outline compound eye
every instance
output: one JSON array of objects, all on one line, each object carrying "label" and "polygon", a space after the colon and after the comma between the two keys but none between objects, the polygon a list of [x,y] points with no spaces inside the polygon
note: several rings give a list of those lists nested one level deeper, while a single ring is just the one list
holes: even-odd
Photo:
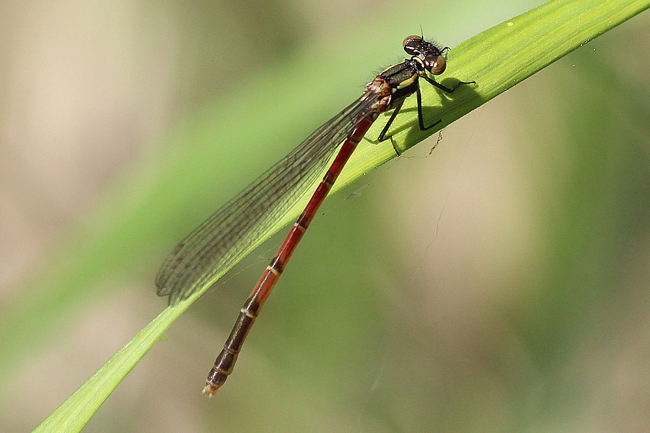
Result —
[{"label": "compound eye", "polygon": [[420,36],[412,35],[404,39],[403,43],[403,47],[407,54],[411,55],[415,55],[419,53],[419,48],[423,40]]},{"label": "compound eye", "polygon": [[441,74],[445,71],[446,67],[446,59],[442,56],[426,56],[424,60],[424,66],[431,74],[436,75]]}]

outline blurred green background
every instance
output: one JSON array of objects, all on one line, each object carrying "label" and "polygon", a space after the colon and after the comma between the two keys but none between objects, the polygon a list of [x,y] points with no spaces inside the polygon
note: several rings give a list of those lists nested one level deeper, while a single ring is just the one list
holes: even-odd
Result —
[{"label": "blurred green background", "polygon": [[[650,422],[650,145],[649,14],[643,14],[598,38],[445,129],[438,148],[435,136],[327,200],[252,332],[233,376],[212,401],[200,396],[203,381],[242,304],[287,230],[257,249],[184,314],[119,387],[84,430],[90,432],[173,432],[254,431],[275,432],[642,431]],[[0,259],[4,265],[0,277],[0,423],[5,431],[26,431],[36,426],[167,305],[154,294],[153,278],[167,252],[208,215],[357,96],[377,71],[403,58],[401,40],[420,31],[451,47],[490,27],[543,3],[539,1],[443,2],[333,1],[325,2],[118,2],[4,2],[0,8],[1,83]]]}]

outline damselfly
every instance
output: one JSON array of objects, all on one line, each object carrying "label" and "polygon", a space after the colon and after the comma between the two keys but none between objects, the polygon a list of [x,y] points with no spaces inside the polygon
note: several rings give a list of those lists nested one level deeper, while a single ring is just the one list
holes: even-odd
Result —
[{"label": "damselfly", "polygon": [[425,127],[419,78],[447,93],[451,93],[461,85],[471,83],[461,81],[450,89],[428,76],[442,74],[446,67],[444,53],[448,48],[442,49],[418,36],[409,36],[403,42],[403,49],[412,57],[386,69],[367,85],[362,96],[314,132],[294,150],[221,208],[174,248],[161,267],[156,278],[157,294],[168,297],[171,305],[186,299],[200,289],[213,282],[218,274],[232,266],[238,254],[251,248],[258,238],[274,225],[308,189],[325,169],[336,149],[340,149],[304,210],[242,308],[231,333],[208,376],[203,392],[212,396],[231,374],[246,336],[300,240],[354,150],[378,115],[390,109],[394,110],[378,137],[379,142],[387,139],[386,134],[407,97],[416,93],[419,127],[427,131],[442,120]]}]

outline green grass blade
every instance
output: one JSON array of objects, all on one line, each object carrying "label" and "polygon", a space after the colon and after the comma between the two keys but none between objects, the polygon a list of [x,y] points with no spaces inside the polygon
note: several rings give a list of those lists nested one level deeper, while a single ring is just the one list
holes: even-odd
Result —
[{"label": "green grass blade", "polygon": [[[465,88],[450,99],[425,85],[423,99],[433,107],[425,112],[431,121],[441,117],[440,129],[567,54],[646,9],[650,6],[650,1],[620,1],[556,0],[485,31],[453,49],[448,56],[449,69],[442,79],[443,84],[452,79],[475,80],[478,86]],[[164,311],[113,357],[38,427],[35,431],[60,432],[72,432],[81,430],[105,400],[167,329],[202,292],[190,299]],[[417,127],[417,114],[413,101],[409,100],[394,125],[393,142],[362,146],[346,168],[335,188],[339,189],[395,156],[393,145],[405,151],[437,131],[438,127],[422,133]],[[275,228],[259,240],[258,244],[296,217],[304,203],[299,203]],[[380,118],[368,136],[375,138],[383,122]],[[133,227],[134,232],[142,227]],[[111,266],[110,261],[103,266]]]}]

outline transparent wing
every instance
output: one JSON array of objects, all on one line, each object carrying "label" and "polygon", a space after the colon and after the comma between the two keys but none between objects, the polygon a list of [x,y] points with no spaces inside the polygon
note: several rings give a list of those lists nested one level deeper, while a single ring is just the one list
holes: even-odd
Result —
[{"label": "transparent wing", "polygon": [[187,298],[206,285],[213,283],[218,275],[232,266],[240,253],[248,249],[283,216],[307,191],[323,173],[334,152],[360,121],[371,115],[371,109],[378,99],[377,95],[365,94],[314,132],[295,149],[217,211],[176,246],[163,263],[156,277],[157,295],[169,297],[169,303],[174,304]]}]

